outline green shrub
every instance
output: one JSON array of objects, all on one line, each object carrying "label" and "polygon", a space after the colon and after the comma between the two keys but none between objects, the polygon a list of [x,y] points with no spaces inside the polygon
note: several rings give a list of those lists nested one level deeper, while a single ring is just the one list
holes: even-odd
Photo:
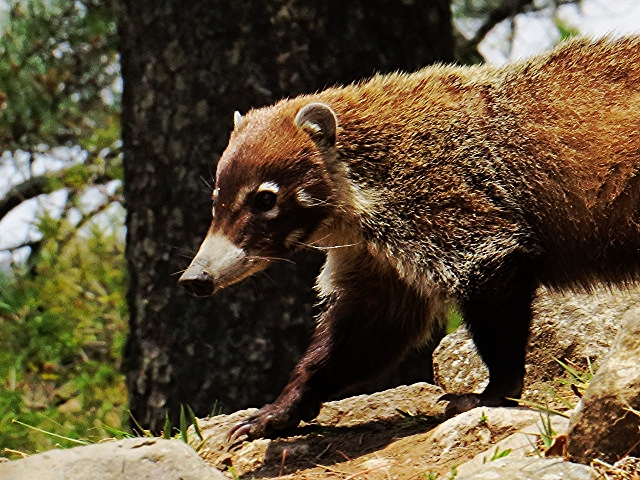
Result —
[{"label": "green shrub", "polygon": [[[30,260],[31,268],[0,277],[0,448],[30,453],[60,446],[73,446],[77,440],[95,440],[111,436],[111,432],[122,428],[126,414],[126,392],[120,368],[121,355],[126,333],[126,303],[124,298],[126,275],[122,241],[116,233],[106,233],[94,226],[72,236],[67,243],[60,243],[60,235],[44,240],[39,254]],[[62,438],[40,432],[35,428],[66,437]],[[62,230],[74,228],[61,222]]]}]

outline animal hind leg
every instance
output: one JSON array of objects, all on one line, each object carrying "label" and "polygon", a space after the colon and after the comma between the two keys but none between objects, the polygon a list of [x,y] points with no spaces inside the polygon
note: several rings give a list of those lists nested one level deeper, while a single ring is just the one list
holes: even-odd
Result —
[{"label": "animal hind leg", "polygon": [[522,392],[525,372],[525,357],[530,325],[532,317],[532,303],[535,296],[536,282],[519,269],[505,274],[492,276],[491,282],[482,284],[482,287],[472,292],[461,305],[463,316],[479,353],[489,371],[489,383],[481,394],[447,394],[442,398],[449,401],[444,414],[451,416],[478,406],[499,406],[516,405],[512,399],[520,398]]}]

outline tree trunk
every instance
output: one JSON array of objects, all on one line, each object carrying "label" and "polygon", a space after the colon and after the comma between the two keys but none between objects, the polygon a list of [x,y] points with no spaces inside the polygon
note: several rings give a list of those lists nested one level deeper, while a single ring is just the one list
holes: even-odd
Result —
[{"label": "tree trunk", "polygon": [[394,0],[348,0],[344,2],[272,0],[261,2],[206,0],[195,2],[121,0],[119,7],[120,50],[124,83],[122,124],[125,165],[124,191],[127,205],[127,256],[130,279],[129,287],[130,331],[125,350],[125,370],[133,420],[155,432],[162,429],[166,413],[175,426],[181,404],[189,404],[198,416],[209,414],[216,400],[226,411],[260,405],[273,399],[285,383],[292,368],[308,342],[313,325],[315,295],[312,286],[322,260],[318,255],[300,255],[293,264],[283,263],[210,299],[192,299],[177,287],[176,280],[204,236],[210,222],[210,193],[217,160],[225,146],[232,126],[233,112],[272,103],[278,99],[366,77],[377,71],[413,70],[438,60],[453,60],[453,43],[448,0],[417,2]]}]

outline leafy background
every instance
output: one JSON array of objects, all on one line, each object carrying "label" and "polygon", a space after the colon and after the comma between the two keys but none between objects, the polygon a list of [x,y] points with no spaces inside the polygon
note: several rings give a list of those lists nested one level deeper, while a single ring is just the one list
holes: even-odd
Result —
[{"label": "leafy background", "polygon": [[120,367],[121,352],[126,335],[125,268],[124,253],[119,114],[119,73],[114,12],[109,2],[89,1],[13,2],[2,21],[0,41],[0,140],[3,166],[10,165],[20,178],[0,201],[0,219],[20,202],[60,191],[63,205],[54,211],[42,209],[36,221],[37,238],[13,248],[27,252],[26,261],[17,262],[0,273],[0,449],[8,457],[120,435],[126,420],[126,393]]}]

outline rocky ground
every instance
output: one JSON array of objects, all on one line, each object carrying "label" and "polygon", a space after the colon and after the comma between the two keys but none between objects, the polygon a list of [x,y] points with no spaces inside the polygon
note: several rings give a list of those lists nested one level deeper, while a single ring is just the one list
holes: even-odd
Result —
[{"label": "rocky ground", "polygon": [[[256,411],[252,409],[198,421],[204,440],[191,431],[191,448],[180,441],[140,438],[47,452],[16,461],[0,463],[0,480],[83,480],[94,477],[103,480],[204,480],[277,478],[306,480],[328,478],[347,480],[356,479],[557,480],[640,480],[640,325],[640,288],[627,292],[598,291],[596,295],[541,296],[536,305],[537,315],[532,331],[527,364],[525,406],[518,408],[478,408],[444,421],[444,404],[437,400],[445,392],[482,390],[487,376],[464,329],[446,338],[434,356],[436,379],[444,388],[422,383],[326,403],[315,421],[297,428],[281,438],[229,443],[226,438],[229,428]],[[585,392],[589,363],[600,367]],[[553,358],[560,358],[577,369],[561,367]],[[562,415],[552,414],[551,410],[562,410]]]},{"label": "rocky ground", "polygon": [[[543,442],[550,429],[547,422],[551,422],[555,438],[567,429],[567,419],[559,416],[544,414],[529,408],[479,408],[445,421],[442,416],[444,406],[437,400],[443,393],[442,389],[426,384],[415,384],[367,396],[360,396],[326,404],[316,421],[302,427],[286,438],[270,440],[266,439],[229,445],[225,438],[230,427],[252,412],[245,411],[224,417],[201,421],[201,427],[206,440],[199,453],[205,461],[231,476],[236,475],[241,478],[291,478],[300,479],[341,478],[400,479],[447,478],[456,473],[460,476],[472,472],[476,466],[504,456],[515,458],[543,455],[549,450]],[[556,449],[557,453],[563,455],[563,448]],[[507,443],[498,443],[508,438]]]},{"label": "rocky ground", "polygon": [[[285,438],[228,444],[225,437],[231,426],[252,414],[252,410],[201,421],[205,442],[199,446],[201,458],[230,477],[312,479],[324,478],[411,479],[447,478],[466,479],[603,479],[640,480],[640,469],[633,454],[634,432],[640,444],[639,422],[631,407],[639,402],[640,377],[633,368],[640,360],[640,322],[640,289],[624,292],[612,292],[602,288],[593,294],[553,295],[543,291],[536,303],[537,316],[532,331],[528,356],[524,408],[479,408],[445,421],[442,415],[444,406],[438,400],[445,390],[428,384],[418,384],[326,404],[315,421],[296,430]],[[445,339],[434,355],[435,380],[447,391],[479,391],[486,385],[487,374],[465,330],[461,329]],[[582,450],[594,450],[594,445],[608,445],[591,458],[579,459],[590,466],[569,462],[567,435],[570,430],[580,433],[579,441],[573,441],[574,456]],[[590,376],[589,363],[602,364],[603,378],[589,388],[586,405],[580,400]],[[580,424],[570,424],[571,408],[580,405],[575,417]],[[626,425],[611,434],[613,423]],[[605,405],[587,418],[582,417],[599,406]],[[564,367],[554,359],[563,359]],[[550,414],[557,409],[562,415]]]}]

